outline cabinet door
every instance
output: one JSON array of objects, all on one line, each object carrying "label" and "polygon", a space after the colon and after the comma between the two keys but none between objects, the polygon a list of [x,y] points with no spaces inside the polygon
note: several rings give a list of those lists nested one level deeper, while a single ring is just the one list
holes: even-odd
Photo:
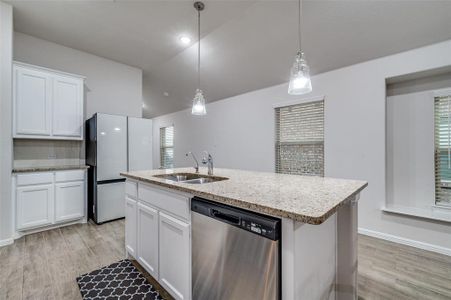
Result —
[{"label": "cabinet door", "polygon": [[51,98],[52,94],[51,87],[51,80],[50,76],[47,72],[19,67],[14,67],[13,93],[14,103],[14,136],[26,135],[51,136]]},{"label": "cabinet door", "polygon": [[72,137],[82,139],[83,117],[83,79],[54,75],[53,76],[53,100],[52,98],[53,106],[52,136]]},{"label": "cabinet door", "polygon": [[191,275],[190,264],[191,253],[190,248],[190,225],[182,221],[160,212],[159,215],[159,255],[160,253],[159,268],[160,282],[165,289],[176,299],[182,300],[190,299],[190,292],[191,288],[190,279]]},{"label": "cabinet door", "polygon": [[125,197],[125,241],[126,251],[132,256],[136,258],[137,232],[137,201],[132,199],[128,197]]},{"label": "cabinet door", "polygon": [[55,184],[55,221],[60,222],[78,219],[84,217],[84,208],[85,186],[83,181],[79,181],[77,182],[73,182],[59,183]]},{"label": "cabinet door", "polygon": [[21,186],[16,189],[16,219],[17,229],[25,229],[53,224],[53,207],[54,203],[53,198],[53,184],[47,184],[45,185]]},{"label": "cabinet door", "polygon": [[142,203],[138,203],[138,211],[137,209],[138,217],[137,250],[137,260],[154,278],[158,280],[158,211]]}]

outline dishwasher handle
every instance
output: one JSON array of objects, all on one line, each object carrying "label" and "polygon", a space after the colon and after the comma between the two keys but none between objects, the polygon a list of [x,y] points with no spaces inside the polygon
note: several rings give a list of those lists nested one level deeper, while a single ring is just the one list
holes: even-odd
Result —
[{"label": "dishwasher handle", "polygon": [[233,225],[240,225],[241,223],[241,218],[237,216],[230,214],[225,213],[220,211],[216,209],[211,208],[210,211],[210,217]]}]

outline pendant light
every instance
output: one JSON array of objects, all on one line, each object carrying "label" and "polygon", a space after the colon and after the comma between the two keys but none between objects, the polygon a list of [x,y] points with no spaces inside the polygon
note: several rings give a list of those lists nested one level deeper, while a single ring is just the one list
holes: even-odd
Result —
[{"label": "pendant light", "polygon": [[299,50],[296,55],[295,60],[291,69],[290,80],[288,90],[288,94],[293,95],[299,95],[308,93],[312,91],[312,87],[309,72],[309,68],[306,61],[304,53],[302,52],[301,43],[301,13],[302,9],[301,0],[298,0],[298,30],[299,46]]},{"label": "pendant light", "polygon": [[206,115],[206,111],[205,100],[203,93],[203,92],[200,87],[200,44],[201,40],[200,31],[200,13],[205,7],[204,3],[199,1],[194,3],[194,7],[197,11],[198,15],[198,55],[197,70],[198,76],[197,87],[195,95],[193,100],[192,111],[192,115]]}]

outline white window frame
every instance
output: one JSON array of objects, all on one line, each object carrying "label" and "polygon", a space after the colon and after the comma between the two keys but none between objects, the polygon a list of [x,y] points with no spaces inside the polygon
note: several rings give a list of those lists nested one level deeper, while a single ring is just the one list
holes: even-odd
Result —
[{"label": "white window frame", "polygon": [[[172,168],[174,167],[175,145],[175,129],[174,124],[172,124],[165,126],[161,126],[159,129],[159,141],[160,145],[159,149],[160,163],[160,169],[167,169]],[[163,129],[170,128],[168,127],[172,127],[173,133],[172,146],[163,146],[162,143],[162,135],[161,137],[162,131]],[[172,162],[171,166],[165,166],[163,160],[163,151],[166,149],[173,149],[173,155]]]}]

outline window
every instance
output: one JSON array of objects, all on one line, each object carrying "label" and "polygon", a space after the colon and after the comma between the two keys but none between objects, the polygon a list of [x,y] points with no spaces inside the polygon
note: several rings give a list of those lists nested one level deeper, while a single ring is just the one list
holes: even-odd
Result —
[{"label": "window", "polygon": [[163,168],[172,168],[174,167],[173,162],[174,164],[174,127],[172,126],[167,126],[169,127],[164,127],[160,128],[160,166]]},{"label": "window", "polygon": [[435,127],[435,196],[436,204],[451,206],[451,95],[446,95],[442,96],[435,96],[434,101]]},{"label": "window", "polygon": [[317,101],[308,103],[276,108],[276,172],[279,173],[305,175],[324,176],[324,101]]}]

